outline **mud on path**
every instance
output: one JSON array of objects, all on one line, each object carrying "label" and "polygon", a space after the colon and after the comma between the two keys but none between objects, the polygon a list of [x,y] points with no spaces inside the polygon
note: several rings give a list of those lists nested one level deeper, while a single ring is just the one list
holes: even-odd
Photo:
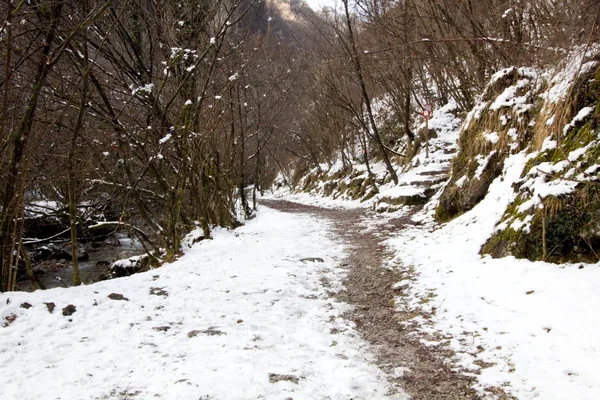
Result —
[{"label": "mud on path", "polygon": [[[404,279],[410,279],[411,271],[405,267],[385,268],[386,261],[392,259],[392,255],[382,243],[389,235],[402,229],[407,225],[415,225],[411,218],[418,208],[394,219],[376,219],[373,212],[364,209],[338,210],[326,209],[279,200],[260,200],[261,204],[280,211],[295,213],[307,213],[332,221],[336,232],[349,248],[349,255],[343,265],[347,270],[347,276],[344,283],[346,290],[336,294],[337,298],[354,306],[352,311],[347,313],[346,318],[353,321],[361,335],[375,348],[379,367],[388,375],[389,382],[400,390],[404,390],[415,400],[430,400],[481,399],[471,387],[475,379],[453,371],[446,361],[452,354],[442,347],[426,346],[419,342],[419,336],[414,334],[417,328],[400,323],[414,318],[416,314],[398,312],[395,306],[395,299],[402,295],[402,288],[394,289],[391,285]],[[369,222],[378,221],[375,229],[366,229],[364,222],[367,217]],[[501,397],[503,393],[495,393]]]}]

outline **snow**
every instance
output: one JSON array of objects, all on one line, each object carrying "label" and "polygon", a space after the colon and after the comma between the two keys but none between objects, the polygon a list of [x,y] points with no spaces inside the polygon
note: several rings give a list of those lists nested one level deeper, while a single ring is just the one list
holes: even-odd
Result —
[{"label": "snow", "polygon": [[588,117],[594,110],[594,108],[592,107],[583,107],[573,119],[571,122],[566,125],[563,129],[563,134],[566,135],[571,128],[575,127],[577,123],[582,121]]},{"label": "snow", "polygon": [[544,141],[542,145],[541,152],[547,151],[548,150],[552,150],[557,148],[557,142],[556,140],[552,140],[550,136],[544,140]]},{"label": "snow", "polygon": [[26,203],[24,212],[25,216],[30,217],[37,217],[41,215],[45,215],[52,214],[58,212],[61,208],[65,206],[56,201],[42,200],[34,200]]},{"label": "snow", "polygon": [[490,106],[490,109],[495,111],[505,107],[514,108],[518,114],[520,114],[530,109],[532,105],[528,103],[530,95],[529,91],[519,97],[518,91],[531,85],[532,84],[532,80],[528,78],[524,78],[519,80],[516,84],[508,87],[500,94]]},{"label": "snow", "polygon": [[265,192],[263,198],[268,199],[283,199],[301,204],[316,206],[329,209],[342,209],[363,208],[367,207],[372,203],[368,202],[361,203],[360,201],[346,198],[339,198],[335,199],[330,197],[324,197],[317,193],[294,192],[288,187],[283,187],[283,188],[270,192]]},{"label": "snow", "polygon": [[171,139],[172,135],[172,134],[169,133],[159,140],[159,144],[162,145],[169,141]]},{"label": "snow", "polygon": [[[387,243],[396,250],[398,262],[414,268],[417,275],[404,299],[398,299],[398,306],[410,309],[424,308],[428,311],[436,310],[430,322],[422,321],[421,329],[425,332],[436,332],[446,338],[443,342],[458,353],[455,362],[478,373],[478,387],[503,387],[519,399],[569,399],[592,400],[600,397],[600,377],[597,366],[600,362],[600,345],[597,340],[600,323],[597,311],[600,305],[597,287],[600,277],[599,265],[559,265],[515,259],[511,257],[496,259],[479,256],[478,250],[493,231],[505,208],[515,195],[510,185],[518,179],[527,159],[521,152],[506,159],[504,174],[493,182],[485,199],[469,212],[436,230],[430,221],[421,226],[408,228]],[[492,363],[487,369],[478,366],[481,362]]]},{"label": "snow", "polygon": [[392,185],[389,185],[382,187],[382,188],[378,197],[381,198],[389,197],[394,198],[402,196],[409,196],[418,195],[423,193],[423,189],[410,185],[402,185],[396,186]]},{"label": "snow", "polygon": [[518,130],[515,128],[510,128],[507,132],[507,136],[511,138],[514,142],[515,141],[518,139]]},{"label": "snow", "polygon": [[121,267],[122,268],[129,268],[137,266],[139,263],[147,257],[147,255],[137,255],[139,256],[134,256],[129,258],[123,259],[118,260],[112,263],[111,268]]},{"label": "snow", "polygon": [[483,135],[486,140],[492,144],[496,144],[499,140],[499,136],[497,132],[487,132],[483,134]]},{"label": "snow", "polygon": [[478,161],[478,166],[475,172],[474,177],[475,179],[479,179],[487,167],[491,158],[495,155],[497,151],[495,149],[486,156],[480,155],[479,154],[476,158],[477,163]]},{"label": "snow", "polygon": [[490,80],[490,85],[495,83],[499,80],[507,76],[513,72],[515,68],[516,67],[510,67],[508,68],[502,69],[493,74]]},{"label": "snow", "polygon": [[481,118],[481,115],[484,110],[487,106],[489,102],[482,101],[484,102],[478,102],[472,110],[468,113],[464,123],[464,127],[467,128],[470,126],[471,122],[473,119],[478,120]]},{"label": "snow", "polygon": [[592,147],[593,147],[598,144],[594,140],[587,145],[583,147],[576,149],[572,151],[568,154],[568,160],[572,162],[576,161],[583,155]]},{"label": "snow", "polygon": [[138,92],[151,93],[153,88],[154,88],[154,84],[150,83],[140,87],[134,88],[136,87],[132,87],[131,89],[131,93],[134,97]]},{"label": "snow", "polygon": [[[282,213],[263,208],[257,217],[236,231],[215,230],[213,240],[202,241],[191,248],[177,261],[146,273],[70,289],[59,288],[31,293],[0,293],[0,317],[7,326],[0,328],[0,382],[3,400],[52,399],[206,399],[224,400],[247,399],[404,399],[403,395],[388,395],[389,386],[380,370],[373,366],[372,350],[358,335],[350,322],[342,318],[342,313],[350,307],[330,297],[327,292],[340,290],[344,271],[339,267],[345,248],[332,237],[330,223],[310,216]],[[290,375],[299,379],[297,384],[289,381],[269,382],[269,374]],[[61,310],[69,304],[76,305],[77,311],[70,317],[63,316]],[[111,293],[121,294],[129,300],[113,300],[107,297]],[[47,311],[44,302],[55,302],[56,308],[52,314]],[[310,257],[321,257],[324,262],[300,261]],[[329,280],[332,286],[325,288],[321,278]],[[26,301],[34,307],[27,309],[19,307]],[[17,317],[11,324],[6,318],[12,315]]]},{"label": "snow", "polygon": [[566,61],[557,66],[556,70],[548,72],[547,75],[551,77],[549,89],[541,97],[545,99],[551,104],[556,104],[561,102],[567,95],[571,86],[579,74],[585,74],[598,65],[597,61],[585,61],[586,58],[597,56],[600,51],[600,44],[593,44],[590,46],[579,46],[566,57]]},{"label": "snow", "polygon": [[[452,140],[456,134],[457,129],[460,127],[462,121],[452,113],[459,107],[453,99],[450,102],[434,111],[430,120],[429,121],[429,128],[435,130],[437,134],[445,139],[446,139],[450,136]],[[418,129],[423,129],[425,124],[423,122]]]},{"label": "snow", "polygon": [[520,187],[529,191],[530,198],[518,207],[518,212],[523,213],[532,208],[541,204],[543,199],[549,196],[558,196],[571,193],[577,187],[578,182],[571,181],[558,178],[556,179],[550,179],[555,175],[563,171],[570,166],[570,161],[564,160],[556,163],[544,162],[532,168],[528,173],[524,182]]},{"label": "snow", "polygon": [[528,215],[523,219],[517,218],[511,223],[510,228],[511,229],[515,231],[523,230],[526,232],[530,232],[530,225],[533,219],[533,215]]}]

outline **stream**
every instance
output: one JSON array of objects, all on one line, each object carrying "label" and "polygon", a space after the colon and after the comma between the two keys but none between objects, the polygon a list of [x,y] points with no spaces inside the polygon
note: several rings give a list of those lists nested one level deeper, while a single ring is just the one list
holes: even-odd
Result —
[{"label": "stream", "polygon": [[[116,233],[115,237],[120,245],[108,244],[98,248],[88,248],[89,259],[85,261],[79,261],[80,276],[82,284],[88,284],[99,280],[100,276],[108,271],[110,265],[115,261],[120,259],[124,259],[144,253],[144,249],[139,242],[121,233]],[[59,287],[72,286],[72,269],[71,262],[51,261],[46,263],[43,274],[38,275],[38,279],[48,289]],[[33,292],[33,286],[29,280],[26,278],[17,282],[15,290]]]}]

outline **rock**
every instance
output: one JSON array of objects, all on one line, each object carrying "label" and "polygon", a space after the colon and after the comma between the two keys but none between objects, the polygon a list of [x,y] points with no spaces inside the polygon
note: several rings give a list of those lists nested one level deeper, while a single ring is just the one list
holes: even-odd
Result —
[{"label": "rock", "polygon": [[203,236],[198,236],[200,237],[196,237],[193,241],[194,245],[196,243],[198,243],[204,240],[206,238]]},{"label": "rock", "polygon": [[96,263],[96,267],[103,268],[107,268],[109,267],[111,263],[108,261],[97,261]]},{"label": "rock", "polygon": [[239,324],[244,322],[242,319],[238,319],[237,322]]},{"label": "rock", "polygon": [[33,263],[37,263],[48,259],[52,256],[53,252],[50,248],[46,246],[43,246],[36,249],[30,254],[30,258]]},{"label": "rock", "polygon": [[139,256],[134,256],[129,258],[116,261],[110,266],[110,270],[109,274],[108,279],[110,279],[128,276],[138,273],[146,269],[149,263],[149,259],[147,255],[141,255]]},{"label": "rock", "polygon": [[204,334],[210,336],[217,336],[226,335],[226,333],[217,329],[214,327],[209,327],[208,329],[204,330],[193,330],[189,332],[187,334],[189,338],[192,338],[201,334]]},{"label": "rock", "polygon": [[324,259],[319,257],[307,257],[309,258],[304,258],[299,261],[304,262],[314,262],[323,263],[324,261]]},{"label": "rock", "polygon": [[299,384],[299,377],[292,375],[277,374],[273,373],[269,373],[269,382],[272,383],[276,383],[282,381],[286,381],[291,382],[295,384]]},{"label": "rock", "polygon": [[69,316],[73,315],[76,311],[76,306],[69,304],[69,305],[63,308],[62,311],[62,315],[65,316]]},{"label": "rock", "polygon": [[[81,247],[83,246],[78,246],[77,250],[76,255],[78,261],[85,261],[89,260],[89,255],[85,248]],[[70,244],[68,244],[65,248],[65,253],[67,260],[73,260],[74,258]]]},{"label": "rock", "polygon": [[53,309],[54,310],[56,306],[54,302],[47,302],[43,304],[45,304],[49,313],[53,313]]},{"label": "rock", "polygon": [[4,322],[2,326],[5,327],[9,326],[12,323],[17,319],[17,315],[13,314],[10,314],[4,317]]},{"label": "rock", "polygon": [[154,327],[151,329],[161,332],[166,332],[172,327],[168,326],[159,326],[158,327]]},{"label": "rock", "polygon": [[[62,261],[72,260],[73,256],[71,251],[71,247],[70,243],[65,244],[61,246],[52,243],[50,244],[39,248],[35,250],[31,257],[33,262],[38,262],[50,259]],[[78,246],[77,253],[77,257],[78,261],[85,261],[89,260],[89,255],[83,246]]]},{"label": "rock", "polygon": [[150,295],[154,295],[168,297],[168,292],[166,291],[162,288],[155,287],[151,287],[149,293]]},{"label": "rock", "polygon": [[112,293],[108,295],[108,299],[109,298],[113,300],[129,301],[129,299],[125,297],[121,294],[116,293]]},{"label": "rock", "polygon": [[28,309],[32,307],[33,306],[29,303],[25,302],[21,304],[20,307],[26,309]]}]

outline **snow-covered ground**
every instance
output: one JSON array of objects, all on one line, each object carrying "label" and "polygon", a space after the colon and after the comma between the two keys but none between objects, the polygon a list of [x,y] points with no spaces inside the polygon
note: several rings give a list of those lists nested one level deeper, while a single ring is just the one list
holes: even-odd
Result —
[{"label": "snow-covered ground", "polygon": [[442,340],[457,352],[456,363],[480,374],[478,378],[480,387],[508,386],[507,390],[520,399],[567,399],[590,400],[600,398],[600,344],[597,337],[600,330],[600,297],[597,292],[600,281],[600,265],[570,264],[559,265],[509,258],[494,259],[478,255],[481,246],[491,234],[511,198],[511,184],[518,179],[527,158],[522,153],[507,159],[503,175],[493,182],[485,199],[472,210],[440,228],[422,215],[424,225],[407,229],[388,242],[397,252],[397,262],[414,267],[417,276],[404,299],[397,304],[429,312],[436,310],[431,321],[420,319],[424,331],[441,334]]},{"label": "snow-covered ground", "polygon": [[[234,232],[217,231],[214,240],[196,244],[177,262],[143,274],[71,289],[55,289],[30,293],[6,293],[0,295],[0,383],[2,399],[212,399],[389,399],[406,397],[387,395],[389,387],[382,372],[374,366],[370,349],[341,315],[348,306],[330,297],[326,291],[340,290],[343,271],[338,267],[345,248],[332,237],[328,223],[310,216],[286,214],[263,208],[258,217]],[[77,308],[72,316],[63,316],[62,309],[70,304]],[[44,303],[56,303],[52,314]],[[33,306],[27,309],[20,306],[26,302]]]}]

